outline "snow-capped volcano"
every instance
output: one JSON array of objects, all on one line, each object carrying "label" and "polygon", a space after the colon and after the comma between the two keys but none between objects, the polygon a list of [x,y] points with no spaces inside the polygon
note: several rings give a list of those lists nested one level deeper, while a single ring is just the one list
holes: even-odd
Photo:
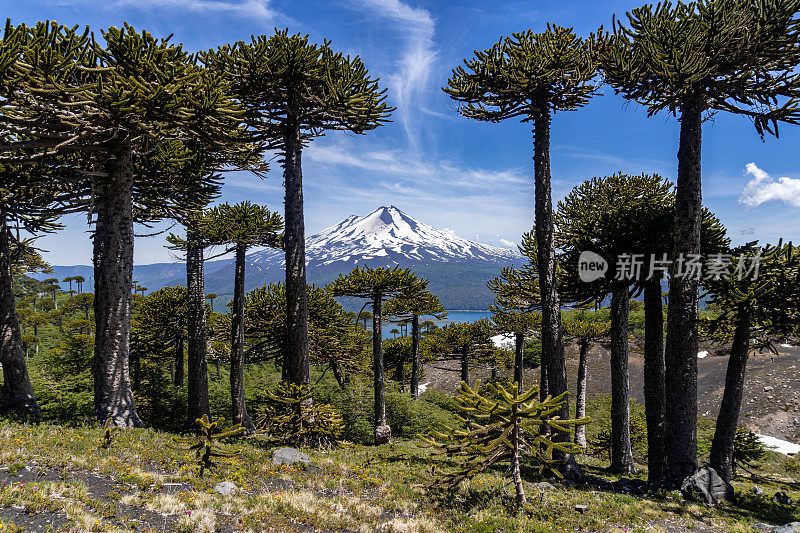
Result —
[{"label": "snow-capped volcano", "polygon": [[[439,230],[429,225],[416,220],[393,206],[383,206],[362,217],[351,215],[344,220],[308,238],[306,244],[307,260],[309,267],[330,265],[337,262],[367,264],[375,266],[393,264],[404,266],[409,264],[474,261],[494,263],[519,259],[519,254],[515,251],[478,243],[456,236],[451,232]],[[283,253],[272,249],[255,252],[249,256],[250,261],[257,264],[264,262],[283,262]]]}]

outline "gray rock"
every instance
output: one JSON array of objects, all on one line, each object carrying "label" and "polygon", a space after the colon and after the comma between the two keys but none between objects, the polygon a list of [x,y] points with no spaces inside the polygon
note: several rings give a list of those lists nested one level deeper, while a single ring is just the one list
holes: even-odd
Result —
[{"label": "gray rock", "polygon": [[763,390],[766,392],[772,391],[774,387],[772,386],[765,386]]},{"label": "gray rock", "polygon": [[772,498],[773,502],[786,505],[792,505],[793,503],[792,499],[785,493],[781,491],[777,491]]},{"label": "gray rock", "polygon": [[752,525],[752,529],[758,531],[768,532],[770,533],[774,532],[776,526],[764,523],[756,523]]},{"label": "gray rock", "polygon": [[733,488],[721,478],[713,468],[706,466],[699,468],[693,475],[686,477],[681,486],[681,492],[685,498],[692,499],[704,502],[709,505],[715,505],[724,500],[734,500],[734,494]]},{"label": "gray rock", "polygon": [[219,483],[214,486],[214,490],[224,496],[228,496],[238,490],[238,488],[233,482],[229,481],[225,481]]},{"label": "gray rock", "polygon": [[309,462],[309,457],[295,448],[287,447],[283,447],[275,450],[272,455],[272,463],[276,465],[293,465],[299,463],[305,466],[307,466]]},{"label": "gray rock", "polygon": [[555,490],[554,486],[548,482],[539,482],[534,485],[534,487],[540,491],[551,490]]},{"label": "gray rock", "polygon": [[779,526],[773,530],[773,533],[796,533],[800,532],[800,522],[793,522],[782,526]]},{"label": "gray rock", "polygon": [[755,485],[751,488],[750,492],[758,496],[760,496],[764,495],[764,490],[757,485]]},{"label": "gray rock", "polygon": [[374,434],[375,440],[375,444],[384,444],[388,443],[391,436],[391,430],[390,426],[386,425],[382,425],[375,428]]}]

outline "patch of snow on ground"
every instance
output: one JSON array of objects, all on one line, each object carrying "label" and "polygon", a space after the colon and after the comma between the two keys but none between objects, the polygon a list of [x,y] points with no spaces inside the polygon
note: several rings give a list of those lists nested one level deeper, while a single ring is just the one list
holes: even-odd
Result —
[{"label": "patch of snow on ground", "polygon": [[759,441],[767,447],[779,453],[787,455],[794,455],[800,452],[800,445],[770,436],[761,435],[757,435]]},{"label": "patch of snow on ground", "polygon": [[710,352],[706,351],[700,351],[702,352],[698,352],[697,357],[698,359],[702,359],[708,356]]},{"label": "patch of snow on ground", "polygon": [[513,334],[500,334],[489,338],[495,347],[502,349],[504,348],[509,349],[515,349],[515,342]]},{"label": "patch of snow on ground", "polygon": [[431,382],[426,382],[428,383],[419,384],[418,386],[418,390],[419,394],[425,393],[427,389]]},{"label": "patch of snow on ground", "polygon": [[785,348],[790,348],[794,347],[790,344],[787,344],[783,343],[785,344],[781,344],[778,346]]}]

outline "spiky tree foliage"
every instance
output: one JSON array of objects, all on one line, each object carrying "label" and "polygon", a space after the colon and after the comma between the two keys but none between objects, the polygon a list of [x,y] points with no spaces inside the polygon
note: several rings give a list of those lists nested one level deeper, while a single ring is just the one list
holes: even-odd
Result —
[{"label": "spiky tree foliage", "polygon": [[427,281],[418,277],[408,268],[402,269],[397,266],[393,268],[381,267],[375,268],[358,266],[346,275],[341,274],[326,288],[333,297],[347,296],[367,299],[365,306],[371,304],[373,319],[373,365],[375,402],[374,407],[375,439],[377,444],[387,443],[391,435],[391,429],[386,423],[385,389],[384,382],[384,364],[382,346],[382,331],[383,305],[385,300],[407,293],[419,293],[427,288]]},{"label": "spiky tree foliage", "polygon": [[558,414],[566,401],[567,391],[554,398],[548,397],[542,402],[537,399],[539,391],[535,386],[523,394],[514,388],[506,389],[498,382],[486,384],[489,394],[479,395],[480,383],[473,389],[462,382],[457,404],[462,414],[458,417],[467,426],[464,430],[445,427],[443,431],[431,430],[425,440],[440,453],[459,459],[462,464],[458,469],[441,477],[438,482],[453,490],[461,482],[501,462],[509,462],[518,504],[526,503],[520,468],[520,460],[527,459],[542,472],[549,471],[560,476],[558,461],[554,456],[555,450],[566,454],[581,453],[581,449],[573,444],[554,441],[546,436],[551,431],[558,434],[568,431],[570,427],[586,424],[588,419],[560,419]]},{"label": "spiky tree foliage", "polygon": [[734,258],[741,254],[760,258],[757,275],[740,276],[736,274],[707,279],[703,283],[710,294],[710,305],[717,315],[706,325],[708,333],[713,337],[724,342],[731,341],[731,351],[727,367],[725,387],[716,426],[709,459],[710,465],[728,482],[734,475],[737,431],[742,399],[747,361],[750,351],[756,349],[773,349],[769,335],[792,333],[800,316],[800,255],[794,246],[780,243],[776,246],[769,245],[759,248],[749,244],[731,251]]},{"label": "spiky tree foliage", "polygon": [[[587,375],[589,350],[593,342],[601,338],[607,337],[610,331],[610,324],[606,321],[594,320],[581,314],[563,323],[565,337],[577,340],[579,348],[579,361],[577,373],[577,378],[575,408],[575,416],[580,419],[586,417]],[[575,429],[574,442],[583,448],[587,446],[585,425],[577,425]]]},{"label": "spiky tree foliage", "polygon": [[[352,320],[337,301],[323,289],[310,285],[307,289],[307,297],[309,313],[309,345],[311,361],[318,365],[329,365],[339,385],[344,388],[348,380],[345,371],[353,357],[363,352],[369,344],[369,335],[362,329],[353,327]],[[281,358],[288,348],[288,336],[286,322],[286,292],[284,284],[270,284],[247,293],[245,305],[245,336],[251,342],[247,353],[250,359],[263,360]],[[284,379],[289,373],[283,372]]]},{"label": "spiky tree foliage", "polygon": [[305,237],[301,160],[303,147],[313,139],[331,130],[341,130],[361,134],[376,128],[386,122],[392,110],[385,103],[385,91],[379,88],[377,79],[371,78],[361,59],[334,52],[327,40],[320,44],[311,43],[307,36],[289,35],[288,30],[278,30],[271,36],[253,36],[250,42],[241,41],[203,55],[205,63],[231,80],[234,93],[247,109],[246,119],[249,126],[270,148],[279,152],[284,171],[285,188],[287,320],[289,340],[284,366],[289,370],[289,379],[295,383],[309,383],[307,323]]},{"label": "spiky tree foliage", "polygon": [[469,384],[470,365],[478,361],[487,361],[495,365],[499,350],[494,345],[490,339],[491,331],[491,325],[488,319],[484,318],[474,322],[452,323],[440,327],[425,339],[426,350],[439,357],[454,358],[460,360],[460,380]]},{"label": "spiky tree foliage", "polygon": [[165,287],[137,300],[132,316],[131,331],[131,349],[134,379],[134,388],[138,389],[141,376],[141,364],[145,359],[159,369],[165,366],[170,369],[170,375],[173,385],[182,388],[184,380],[184,351],[187,322],[187,289],[183,287]]},{"label": "spiky tree foliage", "polygon": [[149,221],[202,206],[217,188],[217,182],[173,172],[193,159],[192,142],[197,139],[228,146],[240,133],[237,105],[227,96],[224,77],[201,69],[181,47],[128,26],[103,30],[101,39],[56,24],[40,23],[28,30],[23,55],[8,72],[24,71],[24,84],[4,87],[12,108],[0,118],[10,140],[1,147],[9,159],[21,162],[75,153],[81,176],[87,178],[81,206],[95,218],[94,246],[96,327],[95,388],[97,417],[102,421],[111,416],[119,426],[141,425],[130,389],[127,369],[134,220]]},{"label": "spiky tree foliage", "polygon": [[244,397],[244,346],[245,324],[245,270],[247,250],[255,246],[270,246],[283,249],[283,221],[278,214],[270,211],[264,206],[245,201],[232,205],[227,203],[217,206],[208,214],[209,222],[204,227],[209,243],[230,245],[235,254],[235,272],[231,324],[231,370],[230,374],[233,411],[233,421],[243,426],[248,433],[255,432],[255,427],[247,412]]},{"label": "spiky tree foliage", "polygon": [[[670,251],[670,236],[675,217],[675,194],[672,184],[658,175],[630,175],[620,173],[605,177],[596,177],[577,186],[558,205],[556,216],[556,242],[562,253],[564,293],[572,300],[585,304],[601,301],[611,293],[612,447],[612,468],[621,471],[632,471],[634,467],[629,430],[628,327],[629,295],[644,291],[646,323],[645,356],[645,403],[649,435],[648,475],[651,482],[661,481],[665,475],[664,430],[664,370],[662,337],[663,325],[663,312],[660,298],[663,270],[657,270],[651,260],[661,261]],[[703,210],[703,253],[715,253],[725,249],[728,242],[724,228],[708,210]],[[590,283],[581,280],[578,271],[579,256],[586,251],[597,253],[608,261],[608,269],[605,275]]]},{"label": "spiky tree foliage", "polygon": [[[455,69],[444,90],[458,103],[461,115],[478,120],[494,122],[518,117],[522,122],[531,122],[534,139],[535,227],[538,246],[538,278],[542,303],[542,330],[543,362],[547,376],[550,393],[557,395],[567,390],[567,386],[560,317],[560,301],[556,285],[556,262],[553,235],[553,215],[550,178],[550,136],[551,114],[576,109],[586,104],[595,91],[595,66],[585,42],[576,36],[572,29],[549,24],[546,31],[539,33],[528,30],[504,38],[489,49],[475,52],[474,56]],[[561,418],[568,418],[568,408],[565,404]],[[565,433],[560,438],[567,441],[570,437]]]},{"label": "spiky tree foliage", "polygon": [[205,471],[215,466],[214,459],[232,457],[235,453],[224,449],[220,446],[221,440],[235,438],[244,433],[246,429],[237,424],[223,429],[223,425],[226,419],[222,418],[211,422],[207,414],[195,420],[199,430],[199,435],[190,437],[173,437],[174,441],[178,444],[177,449],[194,452],[199,470],[198,474],[201,478]]},{"label": "spiky tree foliage", "polygon": [[[688,3],[647,5],[627,13],[628,25],[615,21],[612,37],[602,39],[601,67],[605,78],[618,93],[647,107],[649,116],[665,111],[680,117],[676,206],[673,235],[673,254],[700,254],[702,207],[701,180],[701,132],[704,116],[721,110],[752,119],[758,135],[778,134],[778,122],[797,123],[800,118],[797,100],[800,95],[800,75],[793,70],[800,61],[800,23],[796,17],[800,4],[797,0],[702,0]],[[697,468],[696,420],[697,416],[698,285],[695,279],[679,279],[670,284],[666,350],[666,443],[670,483],[677,485]]]},{"label": "spiky tree foliage", "polygon": [[304,384],[300,385],[281,381],[273,389],[266,392],[266,407],[257,420],[257,427],[264,432],[262,439],[266,442],[303,446],[328,447],[336,444],[343,430],[342,419],[339,413],[330,405],[313,402],[313,388]]},{"label": "spiky tree foliage", "polygon": [[411,358],[412,366],[410,384],[410,391],[415,400],[419,397],[420,360],[420,317],[431,316],[439,320],[446,318],[447,314],[438,297],[426,290],[418,293],[406,293],[388,301],[383,309],[383,315],[405,321],[410,320],[412,328],[411,339]]},{"label": "spiky tree foliage", "polygon": [[538,288],[534,280],[524,272],[513,267],[504,267],[499,276],[489,281],[486,286],[495,294],[494,302],[490,305],[489,310],[492,314],[493,329],[500,332],[513,334],[515,342],[514,373],[514,380],[517,384],[519,393],[523,392],[523,365],[525,336],[535,327],[541,325],[541,314],[531,310],[538,306]]}]

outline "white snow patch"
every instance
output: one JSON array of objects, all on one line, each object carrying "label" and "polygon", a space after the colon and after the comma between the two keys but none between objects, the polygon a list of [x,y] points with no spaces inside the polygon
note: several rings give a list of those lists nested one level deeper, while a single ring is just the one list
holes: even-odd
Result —
[{"label": "white snow patch", "polygon": [[794,347],[790,344],[789,344],[783,343],[785,344],[781,344],[778,346],[785,348],[790,348]]},{"label": "white snow patch", "polygon": [[427,383],[419,384],[418,386],[418,390],[419,394],[425,393],[427,389],[431,382],[425,382]]},{"label": "white snow patch", "polygon": [[699,353],[698,351],[697,357],[698,359],[702,359],[708,356],[710,352],[706,351],[700,351]]},{"label": "white snow patch", "polygon": [[794,455],[800,452],[800,445],[788,441],[765,435],[757,435],[759,441],[767,447],[779,453],[787,455]]},{"label": "white snow patch", "polygon": [[500,334],[489,338],[496,348],[505,349],[515,349],[515,340],[513,334]]}]

